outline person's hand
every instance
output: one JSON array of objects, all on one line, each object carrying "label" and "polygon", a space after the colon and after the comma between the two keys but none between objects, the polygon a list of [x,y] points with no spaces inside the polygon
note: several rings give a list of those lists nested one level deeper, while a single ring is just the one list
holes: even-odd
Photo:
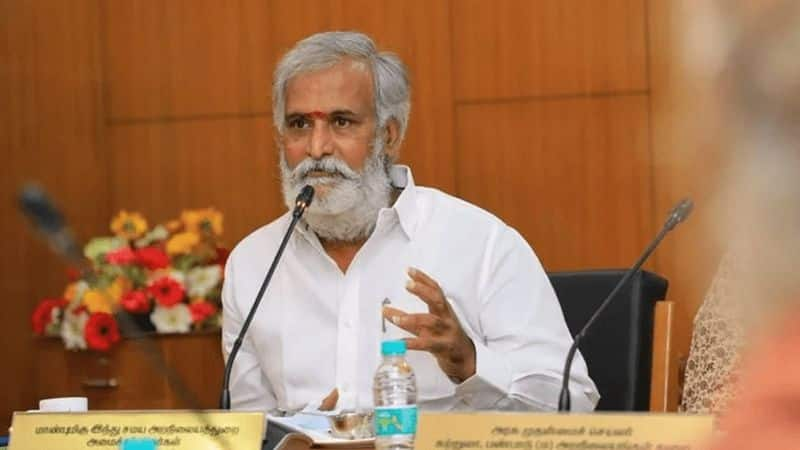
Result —
[{"label": "person's hand", "polygon": [[322,400],[319,407],[319,411],[331,411],[335,409],[337,404],[339,395],[338,393],[338,389],[334,388],[329,394],[329,395]]},{"label": "person's hand", "polygon": [[409,279],[406,289],[428,304],[428,313],[410,314],[386,305],[383,310],[384,317],[399,327],[416,336],[405,340],[408,350],[420,350],[430,352],[437,360],[440,367],[449,378],[457,382],[462,382],[473,375],[476,369],[476,357],[474,344],[464,331],[437,282],[418,269],[408,268]]}]

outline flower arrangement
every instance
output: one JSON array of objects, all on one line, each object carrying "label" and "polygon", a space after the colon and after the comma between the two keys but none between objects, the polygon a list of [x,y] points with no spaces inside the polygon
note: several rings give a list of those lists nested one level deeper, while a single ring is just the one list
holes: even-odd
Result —
[{"label": "flower arrangement", "polygon": [[121,338],[120,320],[136,324],[139,331],[161,333],[186,333],[192,331],[219,329],[221,323],[221,308],[220,297],[224,266],[228,251],[217,245],[222,231],[222,214],[212,208],[183,211],[179,219],[149,228],[146,220],[140,213],[121,211],[112,219],[110,228],[114,236],[92,238],[84,248],[84,254],[90,263],[82,273],[73,268],[69,270],[70,281],[61,297],[44,299],[36,307],[31,318],[34,334],[42,336],[60,336],[67,349],[109,351]]}]

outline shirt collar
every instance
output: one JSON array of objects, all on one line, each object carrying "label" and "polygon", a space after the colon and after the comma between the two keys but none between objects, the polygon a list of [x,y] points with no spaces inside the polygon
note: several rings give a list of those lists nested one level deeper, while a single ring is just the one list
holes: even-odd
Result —
[{"label": "shirt collar", "polygon": [[414,234],[418,221],[419,214],[416,195],[416,188],[411,170],[408,166],[402,165],[393,165],[390,169],[389,174],[391,181],[393,187],[403,190],[396,200],[392,208],[396,213],[402,229],[409,239],[413,239]]}]

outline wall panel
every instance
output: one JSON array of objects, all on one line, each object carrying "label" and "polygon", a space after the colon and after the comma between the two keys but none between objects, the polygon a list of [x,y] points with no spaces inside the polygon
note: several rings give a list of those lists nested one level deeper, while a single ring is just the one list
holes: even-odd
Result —
[{"label": "wall panel", "polygon": [[[78,0],[68,2],[20,2],[0,1],[0,156],[0,234],[3,240],[0,262],[0,296],[3,300],[3,318],[0,335],[0,358],[3,362],[0,381],[4,387],[0,396],[0,426],[10,424],[11,411],[36,407],[37,389],[35,373],[39,368],[31,337],[30,316],[37,302],[43,297],[60,297],[66,281],[65,264],[50,252],[34,235],[16,208],[14,198],[23,182],[35,180],[47,190],[59,205],[80,239],[101,232],[106,227],[108,216],[106,189],[105,155],[102,150],[103,131],[99,73],[100,69],[95,37],[99,27],[94,1]],[[56,378],[62,374],[48,374]]]},{"label": "wall panel", "polygon": [[257,118],[192,121],[116,126],[109,129],[109,141],[113,156],[109,175],[114,181],[111,190],[111,204],[114,210],[123,208],[137,210],[145,214],[154,222],[162,222],[176,217],[183,208],[214,206],[225,214],[225,236],[230,247],[245,235],[283,213],[285,209],[279,193],[279,174],[270,121],[262,116]]},{"label": "wall panel", "polygon": [[460,195],[494,213],[518,229],[534,248],[547,270],[620,267],[630,265],[649,239],[651,230],[650,179],[650,161],[647,126],[647,98],[642,96],[592,98],[460,106],[457,110],[457,132],[459,153],[457,177]]},{"label": "wall panel", "polygon": [[478,0],[453,1],[453,47],[455,96],[459,101],[599,92],[640,91],[647,90],[645,14],[644,0],[542,0],[538,1],[516,0],[500,0],[489,3]]},{"label": "wall panel", "polygon": [[103,53],[106,74],[108,111],[111,121],[120,121],[197,116],[241,114],[267,110],[269,95],[271,62],[267,57],[269,47],[266,2],[258,0],[241,0],[234,2],[211,0],[164,0],[114,1],[102,0],[104,29]]}]

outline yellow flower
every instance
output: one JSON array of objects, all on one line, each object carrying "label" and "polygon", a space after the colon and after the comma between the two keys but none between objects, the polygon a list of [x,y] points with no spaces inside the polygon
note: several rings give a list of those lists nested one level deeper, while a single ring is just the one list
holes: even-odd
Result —
[{"label": "yellow flower", "polygon": [[183,211],[181,215],[181,220],[188,231],[218,236],[222,234],[223,230],[223,217],[220,212],[213,208],[205,208],[207,209],[187,210]]},{"label": "yellow flower", "polygon": [[148,226],[147,222],[143,216],[136,212],[129,213],[125,210],[121,210],[119,214],[112,219],[111,224],[111,230],[118,236],[129,240],[138,238],[144,234],[147,230]]},{"label": "yellow flower", "polygon": [[184,226],[184,225],[181,221],[176,219],[177,220],[172,220],[168,222],[164,225],[166,229],[169,233],[176,233],[180,231],[181,231]]},{"label": "yellow flower", "polygon": [[190,253],[195,246],[200,242],[200,237],[197,233],[191,232],[183,232],[174,235],[168,242],[167,240],[166,249],[167,253],[171,255]]},{"label": "yellow flower", "polygon": [[99,312],[112,313],[112,304],[111,300],[106,293],[95,289],[91,289],[84,294],[83,301],[83,305],[92,313]]},{"label": "yellow flower", "polygon": [[114,305],[118,304],[123,294],[131,290],[133,286],[131,280],[124,276],[118,276],[106,289],[106,293]]}]

